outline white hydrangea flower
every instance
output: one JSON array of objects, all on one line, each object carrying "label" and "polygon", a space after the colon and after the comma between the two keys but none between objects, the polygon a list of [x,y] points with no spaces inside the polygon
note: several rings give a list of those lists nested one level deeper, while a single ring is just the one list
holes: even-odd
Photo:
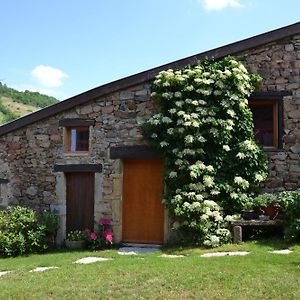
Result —
[{"label": "white hydrangea flower", "polygon": [[211,193],[211,195],[219,195],[220,193],[220,191],[216,190],[212,190]]},{"label": "white hydrangea flower", "polygon": [[189,86],[188,86],[184,89],[187,91],[193,91],[194,89],[195,88],[191,85]]},{"label": "white hydrangea flower", "polygon": [[232,75],[231,71],[227,69],[224,71],[224,74],[229,77],[230,76]]},{"label": "white hydrangea flower", "polygon": [[255,181],[262,182],[264,179],[264,177],[260,174],[256,173],[255,176]]},{"label": "white hydrangea flower", "polygon": [[157,138],[159,136],[155,133],[154,132],[151,136],[151,138]]},{"label": "white hydrangea flower", "polygon": [[231,236],[231,234],[229,230],[225,228],[220,228],[216,230],[216,233],[219,235],[223,236],[227,236],[227,237]]},{"label": "white hydrangea flower", "polygon": [[176,98],[180,98],[182,95],[182,93],[178,91],[177,92],[176,91],[174,95]]},{"label": "white hydrangea flower", "polygon": [[252,151],[256,148],[252,141],[248,140],[246,140],[243,142],[243,146],[246,147],[244,148],[250,151]]},{"label": "white hydrangea flower", "polygon": [[204,177],[203,175],[203,182],[204,186],[208,187],[212,187],[214,184],[214,180],[212,176],[205,175]]},{"label": "white hydrangea flower", "polygon": [[168,116],[167,118],[166,116],[162,118],[162,122],[167,124],[172,123],[172,121]]},{"label": "white hydrangea flower", "polygon": [[230,192],[230,197],[233,199],[237,199],[238,198],[238,194],[234,192],[232,192],[231,194]]},{"label": "white hydrangea flower", "polygon": [[229,150],[230,152],[230,148],[229,145],[223,145],[222,149],[223,147],[223,151],[224,150],[228,152]]},{"label": "white hydrangea flower", "polygon": [[204,221],[209,219],[209,216],[205,214],[202,214],[200,218],[201,220],[205,220]]},{"label": "white hydrangea flower", "polygon": [[174,108],[173,108],[169,110],[170,114],[175,114],[176,113],[176,109]]},{"label": "white hydrangea flower", "polygon": [[240,214],[237,214],[233,215],[228,215],[223,219],[227,222],[230,222],[235,220],[239,220],[241,219],[241,215]]},{"label": "white hydrangea flower", "polygon": [[234,183],[235,183],[240,186],[244,189],[248,188],[249,186],[249,182],[241,177],[240,176],[236,176],[234,179]]},{"label": "white hydrangea flower", "polygon": [[151,97],[154,97],[158,94],[156,92],[152,92],[151,95]]},{"label": "white hydrangea flower", "polygon": [[187,135],[184,140],[185,140],[186,143],[189,144],[193,143],[194,139],[195,138],[191,135]]},{"label": "white hydrangea flower", "polygon": [[177,107],[182,107],[182,106],[184,102],[182,101],[176,101],[175,104]]},{"label": "white hydrangea flower", "polygon": [[244,153],[240,152],[235,156],[240,159],[244,159],[246,156]]},{"label": "white hydrangea flower", "polygon": [[214,209],[220,206],[214,201],[212,200],[204,200],[203,204],[204,202],[204,206],[205,205],[210,208],[214,208]]},{"label": "white hydrangea flower", "polygon": [[177,172],[173,171],[169,173],[169,178],[176,178],[177,176]]},{"label": "white hydrangea flower", "polygon": [[212,165],[208,165],[206,168],[207,171],[212,172],[214,171],[214,167]]},{"label": "white hydrangea flower", "polygon": [[167,133],[171,135],[174,133],[174,128],[168,128]]},{"label": "white hydrangea flower", "polygon": [[228,109],[227,112],[227,114],[231,116],[231,117],[235,117],[236,113],[231,109]]},{"label": "white hydrangea flower", "polygon": [[215,90],[214,93],[215,96],[218,96],[222,94],[222,91],[220,90]]},{"label": "white hydrangea flower", "polygon": [[165,147],[169,145],[167,142],[164,141],[160,142],[160,144],[161,148]]},{"label": "white hydrangea flower", "polygon": [[165,87],[169,87],[170,85],[171,84],[167,81],[165,81],[162,85]]}]

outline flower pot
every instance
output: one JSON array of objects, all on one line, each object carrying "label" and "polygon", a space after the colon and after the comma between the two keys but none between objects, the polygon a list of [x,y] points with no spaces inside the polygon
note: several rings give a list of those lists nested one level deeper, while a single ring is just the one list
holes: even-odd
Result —
[{"label": "flower pot", "polygon": [[74,250],[77,249],[84,249],[85,247],[85,241],[83,240],[72,241],[70,240],[66,240],[65,243],[67,248],[70,249]]},{"label": "flower pot", "polygon": [[273,204],[262,208],[264,212],[264,215],[269,216],[271,220],[276,219],[279,213],[282,209],[281,205],[277,204]]},{"label": "flower pot", "polygon": [[258,217],[257,213],[255,211],[251,210],[249,211],[243,211],[242,214],[242,218],[245,220],[250,220],[257,219]]}]

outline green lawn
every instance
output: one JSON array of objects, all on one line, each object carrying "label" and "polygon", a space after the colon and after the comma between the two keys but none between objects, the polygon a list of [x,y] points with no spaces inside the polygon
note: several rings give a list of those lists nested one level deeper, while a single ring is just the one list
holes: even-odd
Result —
[{"label": "green lawn", "polygon": [[[287,246],[277,243],[261,243],[249,242],[241,245],[229,245],[221,248],[210,250],[199,248],[167,248],[154,253],[135,256],[119,256],[116,250],[111,250],[95,252],[59,252],[41,255],[33,255],[26,257],[0,259],[0,271],[12,270],[13,272],[0,278],[0,299],[7,299],[300,299],[300,245],[289,245],[294,252],[288,255],[271,254],[267,251],[275,249],[280,249]],[[246,251],[251,251],[249,255],[242,257],[234,256],[203,258],[200,254],[212,251]],[[88,265],[81,265],[71,264],[75,260],[86,256],[113,257],[112,261],[99,262]],[[61,268],[46,271],[42,273],[29,273],[28,271],[38,266],[57,266]],[[162,253],[183,254],[186,257],[173,259],[159,257]]]}]

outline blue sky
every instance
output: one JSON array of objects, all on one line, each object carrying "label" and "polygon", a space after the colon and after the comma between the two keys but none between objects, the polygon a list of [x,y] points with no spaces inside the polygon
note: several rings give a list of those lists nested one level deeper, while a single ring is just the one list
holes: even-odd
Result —
[{"label": "blue sky", "polygon": [[35,90],[52,95],[62,100],[103,84],[157,66],[264,32],[282,27],[299,21],[300,1],[296,0],[118,0],[0,0],[1,8],[0,24],[1,28],[0,69],[0,81],[19,90]]}]

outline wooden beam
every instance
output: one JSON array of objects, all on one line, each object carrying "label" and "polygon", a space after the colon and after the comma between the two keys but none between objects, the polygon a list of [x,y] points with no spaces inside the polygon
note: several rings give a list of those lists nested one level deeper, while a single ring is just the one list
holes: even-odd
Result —
[{"label": "wooden beam", "polygon": [[61,165],[58,164],[54,165],[54,172],[62,172],[66,173],[75,172],[90,172],[101,173],[102,171],[102,164],[69,164]]},{"label": "wooden beam", "polygon": [[137,145],[135,146],[125,146],[111,147],[110,150],[110,158],[113,159],[127,159],[152,158],[156,158],[161,157],[159,153],[148,146],[146,145]]}]

